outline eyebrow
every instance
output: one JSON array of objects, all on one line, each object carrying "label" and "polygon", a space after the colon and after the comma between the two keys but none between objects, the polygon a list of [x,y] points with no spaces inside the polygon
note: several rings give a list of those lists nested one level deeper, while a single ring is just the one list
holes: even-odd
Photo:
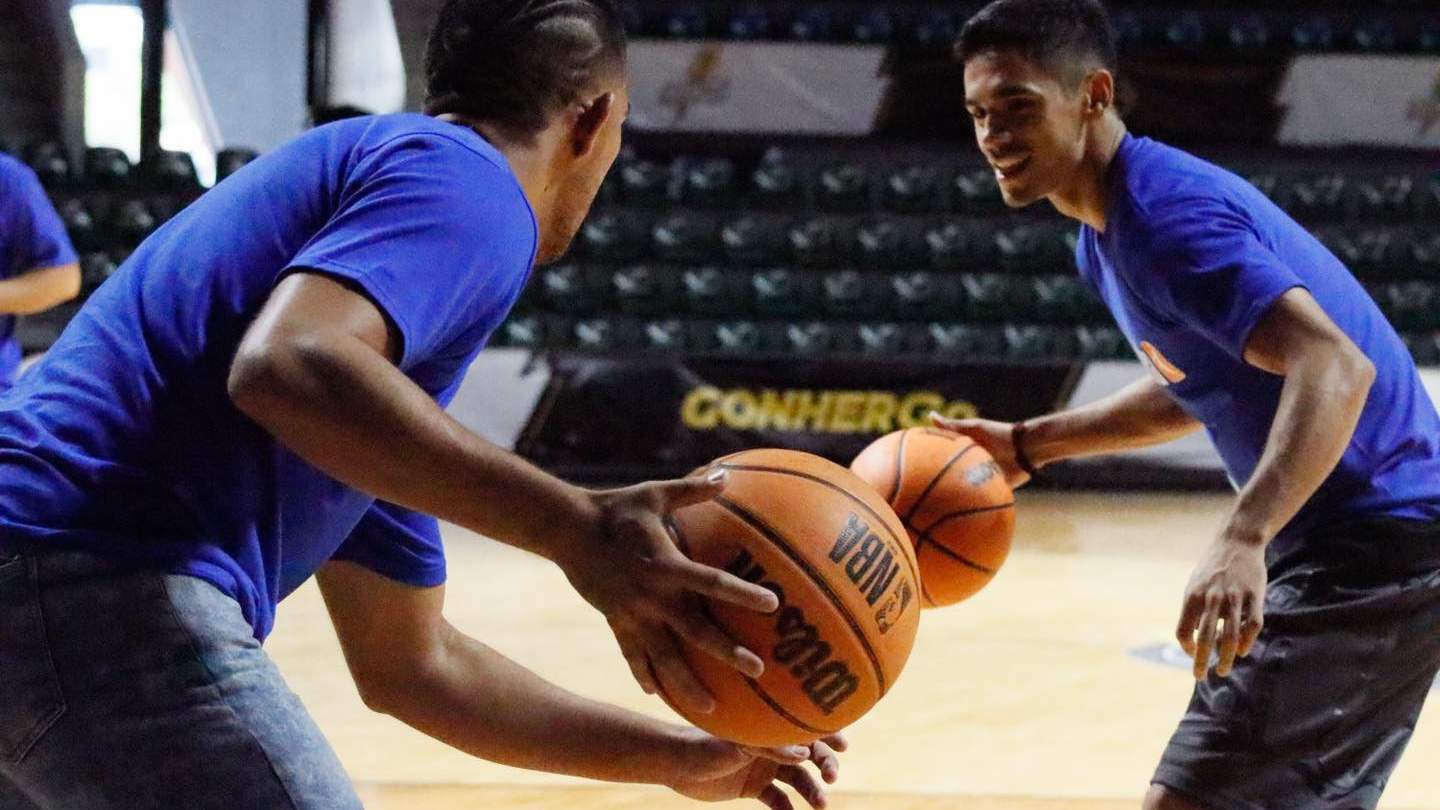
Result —
[{"label": "eyebrow", "polygon": [[[1038,91],[1028,85],[1022,84],[1010,84],[1002,87],[993,94],[999,98],[1011,98],[1021,96],[1039,95]],[[978,104],[974,99],[967,96],[965,102],[967,106]]]}]

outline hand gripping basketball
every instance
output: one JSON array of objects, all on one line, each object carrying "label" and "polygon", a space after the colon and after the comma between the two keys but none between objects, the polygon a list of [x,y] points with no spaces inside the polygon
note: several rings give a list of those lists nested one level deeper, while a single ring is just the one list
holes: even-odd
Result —
[{"label": "hand gripping basketball", "polygon": [[678,637],[750,677],[758,677],[765,668],[759,656],[732,640],[705,612],[702,597],[765,613],[773,612],[779,606],[775,593],[719,569],[694,562],[681,553],[663,523],[665,516],[677,509],[709,500],[724,490],[724,473],[640,485],[593,494],[597,508],[594,533],[583,552],[562,565],[571,583],[586,600],[605,615],[636,680],[651,695],[660,689],[689,709],[704,714],[714,710],[714,700],[687,664]]},{"label": "hand gripping basketball", "polygon": [[[849,745],[841,734],[832,735],[807,745],[796,745],[770,749],[744,747],[697,731],[689,733],[682,751],[676,752],[676,776],[670,782],[670,787],[684,796],[703,801],[726,801],[739,798],[754,798],[773,810],[794,810],[790,798],[779,788],[779,783],[790,784],[811,807],[821,810],[827,806],[828,800],[822,783],[835,783],[839,773],[839,759],[836,752],[844,752]],[[820,780],[804,765],[811,762],[819,772]]]}]

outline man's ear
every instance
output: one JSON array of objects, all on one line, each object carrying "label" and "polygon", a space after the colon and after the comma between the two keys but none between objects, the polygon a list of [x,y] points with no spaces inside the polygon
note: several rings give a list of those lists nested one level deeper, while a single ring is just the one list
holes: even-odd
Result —
[{"label": "man's ear", "polygon": [[1090,116],[1098,116],[1115,106],[1115,87],[1113,74],[1108,70],[1102,68],[1091,72],[1086,77],[1082,87],[1086,101],[1085,113]]},{"label": "man's ear", "polygon": [[582,158],[588,155],[595,147],[601,132],[614,112],[615,96],[613,92],[607,92],[582,105],[572,124],[571,135],[571,146],[574,157]]}]

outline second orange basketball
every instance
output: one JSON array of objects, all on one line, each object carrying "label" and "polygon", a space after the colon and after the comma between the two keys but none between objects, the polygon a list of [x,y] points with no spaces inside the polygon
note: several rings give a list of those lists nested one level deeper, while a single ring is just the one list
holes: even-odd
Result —
[{"label": "second orange basketball", "polygon": [[913,542],[920,569],[922,602],[928,607],[946,606],[967,599],[988,584],[1006,560],[1012,544],[1015,520],[1013,493],[990,454],[967,437],[934,428],[912,428],[884,435],[861,452],[851,464],[851,470],[877,490],[900,516]]}]

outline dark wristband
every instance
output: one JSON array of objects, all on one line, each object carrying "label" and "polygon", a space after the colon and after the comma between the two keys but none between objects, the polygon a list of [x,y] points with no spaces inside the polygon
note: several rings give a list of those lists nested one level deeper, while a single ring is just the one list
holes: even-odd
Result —
[{"label": "dark wristband", "polygon": [[1023,438],[1029,428],[1025,421],[1015,422],[1012,427],[1011,438],[1015,460],[1020,469],[1032,477],[1038,476],[1038,470],[1031,462],[1023,448]]}]

